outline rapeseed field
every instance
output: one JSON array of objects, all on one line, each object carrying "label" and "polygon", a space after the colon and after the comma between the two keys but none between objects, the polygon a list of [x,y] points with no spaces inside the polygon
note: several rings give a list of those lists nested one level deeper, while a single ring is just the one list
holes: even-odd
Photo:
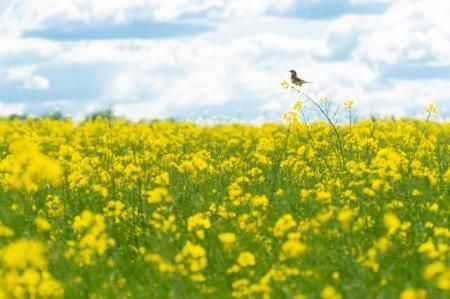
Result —
[{"label": "rapeseed field", "polygon": [[[226,124],[202,126],[187,122],[132,122],[121,118],[99,117],[76,123],[70,119],[54,120],[48,118],[0,119],[0,298],[319,298],[328,299],[351,298],[448,298],[450,290],[449,208],[450,192],[450,123],[433,121],[436,106],[429,106],[424,119],[371,119],[351,121],[352,101],[344,104],[347,122],[338,124],[325,117],[323,121],[305,122],[303,102],[298,102],[293,110],[284,115],[285,123],[256,125]],[[328,98],[318,103],[326,113]]]}]

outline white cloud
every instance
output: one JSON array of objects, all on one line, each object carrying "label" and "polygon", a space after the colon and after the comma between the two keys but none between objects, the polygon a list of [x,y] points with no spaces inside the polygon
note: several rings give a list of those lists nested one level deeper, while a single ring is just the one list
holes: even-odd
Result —
[{"label": "white cloud", "polygon": [[[9,58],[30,57],[32,64],[8,69],[4,78],[21,82],[25,89],[49,89],[50,81],[39,73],[40,65],[49,62],[56,66],[79,65],[98,67],[102,65],[114,66],[110,82],[99,81],[102,91],[97,97],[102,101],[111,100],[117,112],[132,117],[170,116],[175,108],[201,110],[206,106],[226,107],[231,103],[260,102],[253,107],[257,111],[282,111],[288,109],[297,96],[281,91],[279,81],[288,78],[288,69],[295,68],[304,78],[315,82],[307,89],[315,96],[327,95],[339,101],[353,98],[362,114],[381,113],[405,114],[429,102],[440,101],[441,105],[450,105],[447,89],[449,80],[443,79],[412,81],[384,77],[382,65],[409,63],[437,66],[450,65],[450,24],[447,19],[450,14],[450,3],[446,1],[428,1],[400,0],[393,2],[378,0],[390,4],[385,13],[374,15],[349,15],[330,20],[312,20],[267,16],[267,11],[287,9],[294,1],[281,0],[247,1],[234,0],[190,1],[101,0],[97,1],[63,0],[56,5],[50,0],[39,1],[23,0],[13,9],[6,10],[0,18],[0,24],[6,24],[9,31],[38,28],[55,19],[81,20],[88,23],[110,18],[117,22],[125,22],[135,18],[151,17],[157,20],[175,20],[181,16],[205,13],[204,22],[215,22],[213,31],[188,38],[153,40],[122,40],[62,42],[15,37],[0,38],[11,46],[0,48],[0,58],[7,62]],[[351,0],[355,3],[375,3],[367,0]],[[82,110],[97,109],[98,105],[92,104]],[[345,39],[348,43],[348,48],[342,46]]]},{"label": "white cloud", "polygon": [[48,79],[42,76],[34,74],[38,66],[32,65],[23,65],[21,66],[13,67],[6,70],[6,80],[13,81],[20,81],[25,89],[36,90],[44,90],[50,88],[50,83]]},{"label": "white cloud", "polygon": [[[226,45],[216,42],[210,42],[208,36],[175,45],[172,41],[169,47],[165,42],[157,43],[141,44],[142,48],[132,55],[127,48],[115,49],[108,53],[114,53],[110,61],[116,61],[115,57],[129,58],[128,63],[136,64],[133,70],[129,65],[117,73],[116,79],[105,90],[105,98],[115,98],[119,100],[135,99],[141,96],[141,100],[152,99],[152,102],[164,103],[159,108],[165,107],[170,110],[170,106],[185,107],[212,105],[222,105],[234,100],[243,100],[247,96],[249,101],[257,98],[263,101],[279,97],[279,81],[286,75],[286,71],[291,63],[266,53],[273,50],[286,52],[288,58],[296,51],[288,47],[285,51],[281,46],[272,47],[270,41],[275,36],[269,35],[261,35],[248,38],[234,39]],[[309,42],[280,36],[281,41],[294,45],[300,49],[299,42],[307,46]],[[63,55],[76,60],[78,55],[72,53]],[[152,60],[152,54],[155,50],[158,54],[156,62]],[[279,64],[286,64],[281,69]]]},{"label": "white cloud", "polygon": [[105,89],[102,98],[110,99],[114,102],[131,102],[142,101],[150,98],[152,91],[162,89],[162,79],[157,77],[152,76],[136,67],[135,68],[127,67],[128,68],[121,69],[111,82]]},{"label": "white cloud", "polygon": [[52,57],[58,53],[62,52],[63,46],[59,43],[55,42],[41,39],[25,39],[17,37],[5,36],[0,36],[0,40],[2,45],[8,45],[6,46],[0,46],[0,58],[4,57],[7,58],[16,56],[20,56],[24,58],[34,57],[36,59],[37,57],[41,58],[43,57],[48,58]]},{"label": "white cloud", "polygon": [[268,10],[272,9],[279,10],[283,10],[289,7],[294,1],[290,0],[280,0],[276,1],[270,0],[248,0],[244,1],[240,0],[229,0],[224,2],[223,9],[211,15],[215,17],[230,18],[245,18],[245,19],[257,17],[265,14]]},{"label": "white cloud", "polygon": [[37,69],[37,66],[33,65],[22,65],[24,66],[20,66],[8,69],[6,72],[6,79],[9,80],[23,80],[31,76],[32,76],[33,72]]},{"label": "white cloud", "polygon": [[114,111],[117,115],[121,116],[125,116],[133,120],[146,119],[161,118],[165,118],[171,116],[168,112],[170,112],[166,104],[159,102],[146,101],[139,103],[124,103],[118,104],[114,106]]},{"label": "white cloud", "polygon": [[21,103],[5,103],[0,101],[0,116],[8,116],[13,114],[17,114],[21,115],[24,114],[25,110],[25,104]]},{"label": "white cloud", "polygon": [[26,89],[37,90],[45,90],[49,88],[50,87],[50,83],[48,79],[46,77],[40,76],[33,76],[24,81],[24,86]]},{"label": "white cloud", "polygon": [[61,0],[57,1],[49,0],[18,0],[10,3],[0,15],[0,22],[2,26],[0,30],[0,35],[18,35],[25,30],[38,28],[56,19],[69,21],[74,20],[89,23],[110,19],[117,23],[121,23],[136,19],[144,19],[149,18],[159,21],[173,21],[185,15],[194,15],[203,13],[212,18],[247,18],[260,16],[271,9],[279,10],[287,8],[294,1],[290,0],[249,0],[245,1],[237,0],[173,0],[169,1],[163,0],[97,0],[93,1],[83,0]]},{"label": "white cloud", "polygon": [[356,20],[343,22],[347,26],[352,26],[360,28],[364,31],[364,37],[356,53],[374,62],[381,62],[393,64],[398,63],[402,61],[409,56],[411,51],[419,51],[423,52],[432,59],[434,63],[446,64],[450,64],[450,23],[447,16],[450,15],[450,2],[446,1],[426,1],[400,0],[394,2],[385,14],[368,17],[358,24]]},{"label": "white cloud", "polygon": [[386,4],[392,2],[391,0],[350,0],[351,3],[360,4],[380,4],[378,3]]},{"label": "white cloud", "polygon": [[259,107],[259,110],[266,112],[281,112],[285,109],[279,101],[270,101],[263,104]]}]

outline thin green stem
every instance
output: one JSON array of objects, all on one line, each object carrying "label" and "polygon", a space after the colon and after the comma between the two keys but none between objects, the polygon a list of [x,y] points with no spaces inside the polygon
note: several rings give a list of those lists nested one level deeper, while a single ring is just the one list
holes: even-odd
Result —
[{"label": "thin green stem", "polygon": [[342,161],[342,164],[344,167],[345,163],[345,158],[343,146],[343,142],[342,141],[339,133],[335,124],[331,119],[328,114],[319,104],[306,94],[300,90],[295,88],[292,88],[295,90],[314,105],[315,107],[319,109],[320,112],[324,115],[328,122],[331,126],[334,133],[336,137],[338,142],[338,146],[340,153]]},{"label": "thin green stem", "polygon": [[412,163],[419,148],[425,132],[429,124],[429,121],[431,117],[432,113],[432,111],[430,111],[427,116],[424,127],[423,128],[419,136],[418,141],[417,141],[412,154],[409,160],[408,167],[408,172],[410,172]]}]

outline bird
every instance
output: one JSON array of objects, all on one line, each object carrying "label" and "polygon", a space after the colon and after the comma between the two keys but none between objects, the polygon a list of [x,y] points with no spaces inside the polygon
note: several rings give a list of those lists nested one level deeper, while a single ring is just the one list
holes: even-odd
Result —
[{"label": "bird", "polygon": [[311,83],[313,82],[306,81],[298,77],[296,71],[294,70],[290,70],[291,76],[291,80],[292,84],[298,85],[300,88],[303,84],[307,83]]}]

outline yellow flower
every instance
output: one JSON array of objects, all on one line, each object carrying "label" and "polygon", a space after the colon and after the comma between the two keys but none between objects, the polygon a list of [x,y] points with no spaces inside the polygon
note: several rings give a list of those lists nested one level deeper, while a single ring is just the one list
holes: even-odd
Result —
[{"label": "yellow flower", "polygon": [[66,257],[70,257],[74,256],[76,262],[81,266],[94,264],[94,258],[96,255],[100,256],[105,254],[105,252],[115,244],[114,240],[110,238],[105,232],[106,226],[104,216],[99,214],[95,214],[88,210],[85,210],[79,215],[75,217],[72,226],[73,230],[78,233],[78,243],[73,241],[69,241],[69,248],[66,252]]},{"label": "yellow flower", "polygon": [[443,273],[446,269],[446,268],[445,264],[439,261],[428,265],[425,268],[423,274],[424,279],[429,280],[433,279],[437,274]]},{"label": "yellow flower", "polygon": [[115,219],[115,223],[120,223],[121,219],[125,219],[127,217],[127,213],[125,209],[125,205],[121,201],[117,200],[110,200],[112,201],[108,201],[107,205],[103,208],[103,212],[106,217],[110,217]]},{"label": "yellow flower", "polygon": [[169,185],[170,180],[169,173],[167,172],[163,172],[155,178],[155,183],[161,186],[165,186]]},{"label": "yellow flower", "polygon": [[400,299],[425,299],[426,297],[426,290],[422,289],[419,289],[415,290],[411,288],[406,288],[400,295]]},{"label": "yellow flower", "polygon": [[144,259],[147,263],[148,262],[155,264],[157,266],[158,266],[159,271],[163,273],[171,273],[175,271],[175,267],[172,265],[164,261],[164,260],[159,254],[151,253],[144,254]]},{"label": "yellow flower", "polygon": [[331,279],[338,280],[339,280],[340,276],[340,273],[336,271],[334,272],[333,272],[331,277],[333,278]]},{"label": "yellow flower", "polygon": [[348,206],[346,206],[338,212],[337,218],[341,225],[344,230],[347,231],[350,229],[350,221],[351,221],[353,217],[353,213]]},{"label": "yellow flower", "polygon": [[189,217],[187,221],[187,225],[188,231],[191,231],[197,228],[209,229],[211,227],[211,223],[209,217],[206,213],[198,213],[194,215]]},{"label": "yellow flower", "polygon": [[429,211],[433,212],[437,212],[439,209],[439,205],[437,203],[433,203],[429,208]]},{"label": "yellow flower", "polygon": [[58,186],[61,182],[62,170],[58,161],[53,159],[42,153],[39,148],[38,144],[27,140],[20,140],[11,144],[9,149],[11,154],[0,162],[0,172],[4,172],[6,174],[3,179],[6,187],[9,188],[19,190],[23,190],[27,192],[35,192],[44,187],[48,184],[52,186]]},{"label": "yellow flower", "polygon": [[64,290],[61,284],[56,280],[52,276],[48,271],[46,254],[47,250],[46,246],[42,243],[35,240],[19,239],[8,245],[4,248],[0,248],[0,296],[7,298],[38,298],[59,297],[64,294]]},{"label": "yellow flower", "polygon": [[293,110],[297,110],[301,108],[302,108],[303,104],[304,103],[300,100],[299,100],[294,104],[293,109]]},{"label": "yellow flower", "polygon": [[392,235],[393,234],[400,228],[401,224],[400,220],[399,219],[395,214],[391,213],[386,213],[388,214],[385,214],[383,219],[384,225],[388,231],[388,235]]},{"label": "yellow flower", "polygon": [[[188,240],[182,249],[180,253],[177,254],[174,261],[178,264],[178,268],[182,276],[186,276],[192,274],[199,274],[198,272],[202,271],[207,265],[207,259],[205,250],[202,246],[194,244],[189,241]],[[202,281],[202,279],[198,280],[202,276],[191,276],[190,278],[195,281]]]},{"label": "yellow flower", "polygon": [[331,201],[332,197],[331,193],[326,191],[317,191],[316,194],[316,199],[321,202],[328,203]]},{"label": "yellow flower", "polygon": [[376,194],[376,192],[372,189],[368,187],[364,187],[366,188],[363,188],[363,193],[371,197],[374,197]]},{"label": "yellow flower", "polygon": [[59,196],[48,194],[46,200],[46,204],[47,212],[49,217],[60,217],[64,215],[65,209],[64,211],[64,206]]},{"label": "yellow flower", "polygon": [[417,196],[421,196],[422,194],[422,192],[421,191],[417,189],[413,189],[412,194],[412,196],[417,197]]},{"label": "yellow flower", "polygon": [[280,83],[280,84],[282,88],[287,89],[289,87],[289,83],[285,80]]},{"label": "yellow flower", "polygon": [[434,224],[432,222],[428,221],[425,223],[425,227],[428,228],[433,228],[434,226]]},{"label": "yellow flower", "polygon": [[2,224],[1,220],[0,222],[0,237],[10,237],[14,236],[14,231],[10,228]]},{"label": "yellow flower", "polygon": [[41,217],[36,217],[34,221],[34,223],[39,231],[49,231],[51,229],[51,225],[45,218]]},{"label": "yellow flower", "polygon": [[425,112],[428,113],[436,113],[438,108],[435,104],[430,103],[425,109]]},{"label": "yellow flower", "polygon": [[440,255],[436,248],[434,244],[431,239],[424,243],[423,243],[419,246],[418,251],[420,253],[426,253],[428,257],[432,259]]},{"label": "yellow flower", "polygon": [[207,279],[206,278],[203,274],[199,273],[195,273],[190,276],[190,279],[195,282],[203,282]]},{"label": "yellow flower", "polygon": [[306,249],[306,245],[297,240],[288,240],[282,245],[281,250],[282,248],[282,253],[280,259],[283,260],[289,258],[297,258],[305,253]]},{"label": "yellow flower", "polygon": [[288,122],[291,122],[296,123],[298,120],[298,115],[297,111],[290,111],[283,113],[282,118],[282,119]]},{"label": "yellow flower", "polygon": [[354,102],[350,100],[349,100],[345,102],[344,103],[344,109],[347,110],[351,110],[353,106]]},{"label": "yellow flower", "polygon": [[253,254],[250,252],[246,251],[241,253],[240,254],[237,261],[238,263],[241,267],[245,267],[254,266],[256,262],[255,263],[255,258]]},{"label": "yellow flower", "polygon": [[158,187],[148,192],[147,193],[148,197],[147,199],[148,203],[153,204],[164,202],[168,203],[172,202],[172,197],[171,197],[167,188],[163,187]]},{"label": "yellow flower", "polygon": [[268,198],[264,195],[260,196],[256,196],[252,197],[251,201],[252,205],[256,207],[260,207],[264,209],[265,208],[268,206],[269,202]]},{"label": "yellow flower", "polygon": [[290,214],[286,214],[279,218],[275,224],[273,229],[273,233],[275,237],[283,237],[285,233],[297,224],[292,215]]},{"label": "yellow flower", "polygon": [[342,296],[336,291],[334,287],[330,286],[325,286],[321,292],[321,298],[326,299],[342,299]]},{"label": "yellow flower", "polygon": [[450,183],[450,166],[445,173],[443,178],[444,180],[444,182]]},{"label": "yellow flower", "polygon": [[382,236],[384,237],[379,238],[374,244],[374,247],[381,252],[386,252],[391,245],[391,241],[386,237]]},{"label": "yellow flower", "polygon": [[437,288],[438,288],[445,291],[449,291],[450,289],[450,269],[448,269],[438,277],[437,276],[436,283]]},{"label": "yellow flower", "polygon": [[220,233],[218,237],[221,242],[225,245],[229,245],[235,242],[236,240],[236,235],[233,233]]},{"label": "yellow flower", "polygon": [[45,257],[46,247],[41,243],[37,241],[32,240],[20,239],[9,245],[4,249],[2,251],[0,258],[4,265],[9,268],[16,269],[24,269],[28,267],[33,267],[41,269],[47,269],[47,261]]}]

